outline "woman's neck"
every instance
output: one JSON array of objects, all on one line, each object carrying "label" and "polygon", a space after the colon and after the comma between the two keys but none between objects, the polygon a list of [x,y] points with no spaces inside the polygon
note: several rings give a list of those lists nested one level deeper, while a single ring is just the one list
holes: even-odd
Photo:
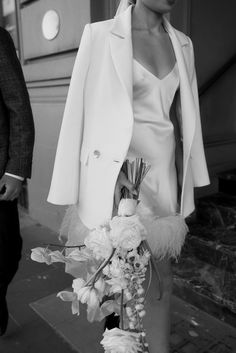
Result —
[{"label": "woman's neck", "polygon": [[151,10],[140,2],[137,2],[133,9],[132,20],[132,29],[135,30],[142,30],[152,32],[161,33],[164,31],[162,23],[163,23],[163,15],[160,13],[155,12]]}]

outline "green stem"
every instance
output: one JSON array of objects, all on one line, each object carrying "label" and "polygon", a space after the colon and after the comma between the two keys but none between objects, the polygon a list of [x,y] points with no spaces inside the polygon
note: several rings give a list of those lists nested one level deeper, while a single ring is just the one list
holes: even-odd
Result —
[{"label": "green stem", "polygon": [[151,256],[151,263],[155,271],[158,282],[159,290],[159,295],[157,299],[160,300],[161,300],[162,296],[162,283],[161,278],[158,267],[157,266],[155,259],[153,255],[150,247],[146,240],[143,241],[143,242],[145,245],[146,249],[150,252]]},{"label": "green stem", "polygon": [[122,290],[121,293],[121,302],[120,306],[121,304],[120,313],[121,329],[122,330],[124,330],[124,290]]},{"label": "green stem", "polygon": [[110,256],[108,257],[110,258],[105,259],[102,264],[101,264],[97,270],[88,280],[84,286],[84,287],[88,286],[91,281],[93,281],[92,285],[94,285],[95,282],[98,275],[106,266],[109,262],[113,256],[116,250],[117,249],[113,249],[113,250]]},{"label": "green stem", "polygon": [[144,297],[144,302],[146,299],[151,285],[152,277],[152,264],[150,258],[149,260],[149,279],[148,284]]},{"label": "green stem", "polygon": [[62,249],[67,248],[80,248],[78,249],[83,248],[86,246],[84,245],[69,246],[68,246],[56,244],[52,244],[48,243],[50,244],[42,244],[48,247],[50,246],[53,247],[64,248]]}]

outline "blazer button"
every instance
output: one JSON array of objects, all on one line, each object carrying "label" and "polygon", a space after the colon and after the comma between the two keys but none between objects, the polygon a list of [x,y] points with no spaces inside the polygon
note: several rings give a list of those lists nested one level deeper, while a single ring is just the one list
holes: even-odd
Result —
[{"label": "blazer button", "polygon": [[101,152],[99,150],[95,150],[93,153],[93,154],[95,158],[99,158],[101,156]]}]

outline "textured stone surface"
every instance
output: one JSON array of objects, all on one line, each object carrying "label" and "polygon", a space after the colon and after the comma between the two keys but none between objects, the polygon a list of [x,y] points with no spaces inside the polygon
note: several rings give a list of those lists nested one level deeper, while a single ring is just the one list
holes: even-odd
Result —
[{"label": "textured stone surface", "polygon": [[196,215],[189,219],[189,224],[190,234],[188,235],[178,264],[174,264],[175,288],[175,293],[188,300],[195,305],[204,310],[210,310],[211,314],[236,326],[236,320],[235,316],[236,312],[236,197],[221,193],[198,199]]},{"label": "textured stone surface", "polygon": [[[171,353],[204,353],[213,352],[232,353],[236,346],[236,342],[233,337],[236,337],[236,330],[227,325],[223,324],[219,321],[194,307],[175,297],[172,297],[172,317],[171,340]],[[31,305],[38,314],[47,321],[49,325],[55,329],[66,341],[68,341],[75,351],[80,353],[103,352],[99,344],[102,334],[102,325],[98,323],[92,324],[87,323],[85,313],[83,308],[80,317],[72,317],[70,310],[70,304],[66,303],[62,303],[57,299],[55,295],[51,295],[31,304]],[[57,315],[60,311],[61,318]]]}]

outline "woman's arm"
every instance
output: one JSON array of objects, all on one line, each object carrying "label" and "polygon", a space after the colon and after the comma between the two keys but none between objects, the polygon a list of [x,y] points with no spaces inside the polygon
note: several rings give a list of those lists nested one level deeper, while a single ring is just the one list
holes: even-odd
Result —
[{"label": "woman's arm", "polygon": [[178,116],[177,109],[179,97],[179,89],[176,93],[171,109],[170,114],[170,118],[174,127],[175,143],[176,143],[175,152],[175,160],[177,173],[178,185],[178,199],[180,202],[181,191],[182,193],[183,172],[183,148],[182,133],[182,129],[180,120]]},{"label": "woman's arm", "polygon": [[191,159],[192,173],[195,187],[199,187],[207,185],[210,183],[207,168],[204,149],[202,132],[200,112],[198,88],[197,81],[195,65],[195,61],[193,45],[191,39],[189,38],[190,55],[189,58],[189,74],[190,82],[194,99],[196,112],[196,120],[195,133],[193,142],[191,150]]}]

